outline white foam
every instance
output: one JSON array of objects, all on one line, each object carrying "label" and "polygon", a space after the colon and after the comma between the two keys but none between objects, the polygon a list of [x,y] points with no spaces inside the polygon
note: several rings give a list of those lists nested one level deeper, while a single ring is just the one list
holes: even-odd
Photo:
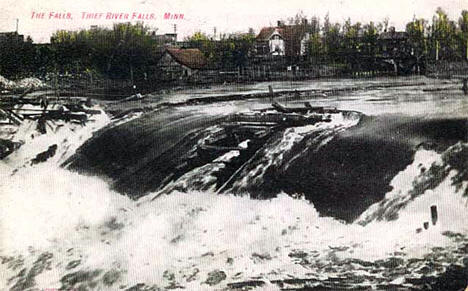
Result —
[{"label": "white foam", "polygon": [[[26,259],[25,264],[30,267],[38,254],[49,250],[53,255],[52,267],[35,277],[37,288],[59,288],[62,275],[78,270],[115,269],[122,273],[117,285],[131,286],[137,283],[155,284],[162,289],[175,282],[190,290],[208,290],[224,288],[226,283],[261,277],[270,280],[309,277],[312,271],[319,278],[327,278],[335,273],[298,264],[289,254],[302,251],[316,263],[328,263],[330,253],[340,258],[358,258],[366,261],[387,258],[397,251],[406,253],[410,258],[430,253],[433,246],[448,246],[451,242],[440,232],[451,229],[468,235],[468,230],[463,223],[467,217],[466,206],[462,203],[461,192],[456,192],[450,181],[454,171],[439,186],[417,198],[401,211],[397,220],[390,222],[374,222],[364,227],[356,224],[347,225],[328,217],[321,217],[312,204],[301,198],[296,199],[284,194],[269,200],[253,200],[247,196],[217,195],[210,191],[182,193],[174,191],[169,195],[160,195],[154,200],[144,198],[138,201],[133,201],[110,190],[107,183],[98,178],[70,172],[57,166],[62,159],[57,158],[35,166],[23,168],[12,176],[4,175],[0,189],[1,214],[0,219],[1,240],[0,255],[23,255]],[[400,185],[399,194],[391,193],[387,196],[404,195],[420,169],[419,163],[427,164],[440,158],[431,151],[421,151],[416,155],[415,162],[393,179],[393,185]],[[437,226],[418,234],[413,230],[429,217],[428,207],[435,203],[439,206],[440,220]],[[216,286],[205,284],[209,273],[215,270],[223,271],[228,277]],[[23,152],[13,156],[7,163],[20,164],[37,152],[26,146]],[[5,274],[0,283],[7,287],[7,279],[16,273],[2,263],[0,273]],[[71,260],[81,259],[81,265],[72,271],[64,268]],[[298,135],[291,132],[292,136],[282,141],[287,148]],[[279,290],[270,283],[256,290]],[[42,142],[46,147],[50,142]]]}]

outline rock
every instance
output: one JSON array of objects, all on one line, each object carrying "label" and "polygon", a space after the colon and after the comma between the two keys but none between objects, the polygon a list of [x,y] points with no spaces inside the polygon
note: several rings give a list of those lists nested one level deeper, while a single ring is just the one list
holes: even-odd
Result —
[{"label": "rock", "polygon": [[32,267],[29,271],[25,268],[20,271],[18,275],[18,280],[14,286],[10,290],[16,291],[25,290],[31,288],[36,285],[35,277],[40,274],[45,270],[50,268],[51,264],[51,260],[53,256],[51,253],[46,252],[42,253],[34,263]]},{"label": "rock", "polygon": [[254,253],[252,254],[252,258],[260,260],[270,260],[272,259],[270,255],[267,253],[262,254]]},{"label": "rock", "polygon": [[125,289],[125,291],[160,291],[161,289],[156,286],[157,285],[149,286],[148,286],[143,283],[139,283],[129,288]]},{"label": "rock", "polygon": [[102,280],[105,286],[110,286],[112,285],[119,280],[121,274],[119,271],[115,270],[110,270],[104,274]]},{"label": "rock", "polygon": [[75,261],[71,261],[67,264],[66,269],[69,270],[74,268],[78,266],[79,264],[80,266],[81,260],[73,260]]},{"label": "rock", "polygon": [[47,160],[55,155],[57,149],[57,145],[55,144],[50,146],[49,147],[46,151],[45,151],[38,154],[35,158],[31,160],[31,163],[32,165],[47,161]]},{"label": "rock", "polygon": [[304,252],[300,250],[293,250],[292,252],[288,254],[289,257],[294,258],[303,258],[307,257],[307,253]]},{"label": "rock", "polygon": [[209,273],[208,272],[208,277],[205,282],[207,284],[211,286],[219,284],[219,283],[227,278],[227,277],[224,271],[216,270],[213,271]]},{"label": "rock", "polygon": [[20,148],[22,144],[23,143],[17,142],[13,142],[10,140],[4,139],[0,139],[0,159],[2,159],[6,157],[12,153],[14,151]]},{"label": "rock", "polygon": [[63,290],[67,290],[75,288],[76,285],[80,283],[86,283],[89,285],[94,285],[93,281],[96,277],[100,275],[101,271],[102,270],[96,270],[92,271],[79,271],[72,273],[70,273],[64,276],[60,279],[60,281],[62,285],[60,289]]}]

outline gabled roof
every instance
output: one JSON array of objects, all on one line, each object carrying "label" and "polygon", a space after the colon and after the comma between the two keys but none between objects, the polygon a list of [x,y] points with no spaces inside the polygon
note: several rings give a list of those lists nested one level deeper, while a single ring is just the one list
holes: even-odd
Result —
[{"label": "gabled roof", "polygon": [[274,27],[263,27],[257,36],[256,39],[260,41],[265,41],[269,40],[270,36],[272,35],[276,28]]},{"label": "gabled roof", "polygon": [[299,40],[303,38],[307,31],[307,27],[300,25],[285,25],[278,27],[266,27],[262,28],[260,32],[257,36],[256,39],[260,41],[267,41],[276,30],[277,30],[280,36],[287,42]]},{"label": "gabled roof", "polygon": [[199,49],[195,48],[186,49],[178,48],[169,48],[166,50],[168,54],[172,56],[175,61],[182,65],[184,65],[192,69],[200,69],[205,66],[207,62],[205,57]]}]

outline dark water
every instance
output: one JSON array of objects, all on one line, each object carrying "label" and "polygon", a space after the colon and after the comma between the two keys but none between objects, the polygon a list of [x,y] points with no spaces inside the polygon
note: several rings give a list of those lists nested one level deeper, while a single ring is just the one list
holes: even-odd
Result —
[{"label": "dark water", "polygon": [[[273,197],[282,192],[290,194],[301,194],[311,201],[322,215],[329,216],[351,222],[372,204],[381,200],[392,188],[388,185],[394,176],[412,162],[415,151],[421,145],[441,151],[460,140],[466,141],[468,129],[466,118],[447,118],[423,119],[391,114],[378,116],[363,116],[357,125],[340,132],[328,129],[312,131],[290,148],[281,150],[282,158],[273,165],[266,165],[269,152],[277,146],[286,130],[281,128],[253,157],[244,157],[232,167],[217,174],[217,189],[224,185],[223,192],[238,194],[249,193],[251,197],[264,199]],[[200,139],[210,134],[205,130],[225,119],[215,115],[198,115],[186,110],[166,109],[145,115],[128,123],[103,130],[81,147],[70,161],[70,168],[78,171],[100,175],[111,180],[112,188],[133,198],[138,198],[163,187],[171,181],[175,181],[184,174],[213,161],[192,158]],[[262,174],[249,177],[254,169],[264,167]],[[319,146],[325,137],[332,140]],[[193,185],[199,189],[205,189],[204,185]],[[242,171],[235,173],[242,163]],[[230,179],[230,184],[223,185]]]},{"label": "dark water", "polygon": [[116,127],[105,129],[97,133],[95,137],[86,142],[71,159],[69,168],[94,174],[111,179],[111,184],[114,189],[124,194],[137,198],[149,192],[157,189],[166,177],[174,174],[176,166],[183,162],[187,157],[188,153],[199,139],[199,131],[215,123],[220,118],[216,117],[195,117],[176,110],[168,109],[145,115],[137,119]]},{"label": "dark water", "polygon": [[[198,176],[207,174],[216,178],[215,188],[225,193],[246,194],[258,199],[275,197],[280,192],[303,195],[312,202],[322,215],[334,217],[351,222],[370,205],[382,199],[385,194],[391,190],[389,184],[394,176],[412,162],[416,149],[422,145],[440,152],[458,141],[466,141],[468,136],[467,113],[467,98],[458,91],[455,85],[422,78],[417,80],[404,79],[396,81],[406,83],[404,87],[387,87],[376,90],[375,84],[390,82],[385,79],[366,82],[317,82],[318,89],[330,89],[372,85],[372,89],[353,91],[335,96],[315,97],[309,100],[313,105],[328,106],[359,111],[363,114],[358,124],[345,130],[327,129],[317,129],[301,135],[301,140],[294,143],[291,148],[279,149],[288,135],[288,129],[280,129],[255,153],[237,158],[234,163],[222,164],[223,170],[199,172]],[[225,121],[228,114],[268,106],[267,100],[260,99],[234,102],[223,102],[205,105],[168,108],[148,113],[133,121],[103,130],[81,147],[68,163],[71,169],[104,177],[110,180],[112,188],[133,198],[138,198],[178,180],[183,174],[196,172],[198,168],[213,162],[213,157],[209,159],[193,158],[200,140],[212,134],[209,129]],[[295,100],[285,96],[277,99],[289,106],[296,106],[307,100]],[[217,93],[215,89],[192,93],[196,96],[210,96]],[[200,185],[188,187],[193,190],[203,190],[212,185]],[[446,90],[430,92],[430,89],[445,86]],[[189,92],[181,94],[178,99],[191,97]],[[427,85],[407,86],[415,81]],[[314,82],[300,85],[310,88]],[[245,89],[259,90],[260,86]],[[177,95],[171,96],[176,101]]]}]

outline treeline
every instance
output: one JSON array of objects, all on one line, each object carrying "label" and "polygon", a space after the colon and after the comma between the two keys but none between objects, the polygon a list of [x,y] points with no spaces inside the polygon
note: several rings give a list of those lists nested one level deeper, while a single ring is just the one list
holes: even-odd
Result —
[{"label": "treeline", "polygon": [[[352,54],[361,54],[373,56],[381,52],[379,47],[382,43],[379,37],[386,31],[390,37],[394,28],[389,26],[389,18],[379,22],[372,22],[367,23],[353,22],[349,18],[343,23],[331,23],[327,14],[322,23],[318,17],[313,17],[308,21],[304,21],[305,16],[300,13],[293,18],[288,19],[289,25],[306,25],[311,34],[308,43],[308,55],[324,59],[333,59],[340,56]],[[407,33],[406,52],[418,56],[424,56],[430,60],[448,60],[453,61],[468,60],[468,10],[463,10],[458,20],[451,20],[442,8],[438,8],[431,21],[421,18],[414,18],[406,24],[405,31]],[[401,46],[401,50],[406,49]]]},{"label": "treeline", "polygon": [[[365,56],[374,57],[382,53],[384,42],[381,37],[384,32],[391,38],[399,33],[392,35],[394,28],[389,26],[389,19],[387,18],[379,22],[371,21],[367,23],[353,22],[349,18],[343,23],[331,22],[328,13],[323,20],[316,16],[309,18],[301,12],[286,20],[281,21],[284,25],[297,27],[296,31],[309,32],[306,53],[302,60],[316,60],[328,62],[345,62],[354,56],[361,57]],[[463,10],[458,20],[451,20],[443,9],[438,8],[431,21],[421,18],[414,18],[406,24],[404,39],[399,39],[400,45],[397,53],[419,57],[423,57],[430,61],[444,60],[453,61],[468,60],[468,10]],[[204,52],[210,63],[223,67],[227,67],[247,65],[258,52],[256,47],[255,36],[250,29],[251,33],[225,36],[221,36],[219,40],[214,41],[208,35],[198,32],[185,40],[188,46],[200,48]],[[303,34],[297,33],[288,40],[296,45],[294,52],[286,50],[286,55],[292,58],[299,58],[298,47],[300,40],[293,37],[301,38]]]},{"label": "treeline", "polygon": [[148,28],[141,23],[119,23],[110,28],[94,27],[90,29],[77,31],[57,31],[52,35],[50,44],[40,44],[34,46],[30,40],[24,42],[5,42],[0,44],[9,47],[0,49],[0,75],[12,78],[27,74],[34,74],[43,78],[47,73],[68,74],[82,74],[95,75],[99,77],[116,78],[134,78],[142,79],[154,73],[156,63],[160,56],[156,42],[152,39]]},{"label": "treeline", "polygon": [[53,64],[62,72],[76,72],[91,71],[98,74],[102,74],[110,78],[127,78],[131,77],[142,78],[146,75],[151,73],[159,57],[156,44],[149,34],[149,28],[140,23],[133,24],[129,23],[119,23],[114,25],[112,29],[97,27],[86,30],[82,30],[74,32],[64,31],[57,31],[51,38],[51,42],[49,49],[55,56]]},{"label": "treeline", "polygon": [[31,73],[36,71],[41,62],[39,59],[40,57],[39,52],[34,45],[31,38],[29,36],[24,42],[22,39],[18,39],[17,35],[11,34],[1,41],[0,42],[0,74],[8,78],[18,78],[31,75]]},{"label": "treeline", "polygon": [[255,40],[256,36],[252,28],[248,33],[234,34],[229,35],[225,34],[220,35],[218,41],[201,32],[197,32],[185,39],[181,46],[200,49],[204,54],[207,59],[209,68],[220,69],[234,68],[246,65],[254,54]]},{"label": "treeline", "polygon": [[[152,36],[149,28],[140,23],[119,23],[110,28],[95,27],[78,31],[57,31],[51,38],[51,43],[34,45],[29,37],[26,41],[0,41],[0,75],[10,78],[16,78],[28,75],[43,77],[49,73],[66,74],[85,74],[114,79],[138,79],[157,78],[157,63],[163,50],[163,45]],[[308,18],[301,13],[284,21],[287,25],[299,27],[299,31],[308,31],[308,35],[306,56],[292,55],[305,61],[315,60],[342,63],[348,61],[350,56],[375,56],[381,53],[379,40],[382,33],[391,31],[388,18],[378,22],[359,23],[347,20],[343,23],[332,23],[327,15],[323,20],[317,17]],[[446,12],[439,7],[431,20],[415,18],[406,24],[407,42],[397,52],[423,57],[427,60],[438,60],[459,61],[468,59],[468,10],[463,10],[458,20],[449,19]],[[211,36],[198,32],[177,44],[181,47],[198,47],[208,59],[208,68],[225,69],[247,66],[258,60],[256,36],[252,28],[248,33],[222,35],[215,40]]]},{"label": "treeline", "polygon": [[468,60],[468,10],[463,10],[457,21],[449,19],[446,12],[442,9],[438,8],[431,22],[422,18],[415,18],[406,25],[406,31],[409,36],[409,42],[418,53],[425,55],[427,59],[436,61],[441,60],[455,61]]}]

